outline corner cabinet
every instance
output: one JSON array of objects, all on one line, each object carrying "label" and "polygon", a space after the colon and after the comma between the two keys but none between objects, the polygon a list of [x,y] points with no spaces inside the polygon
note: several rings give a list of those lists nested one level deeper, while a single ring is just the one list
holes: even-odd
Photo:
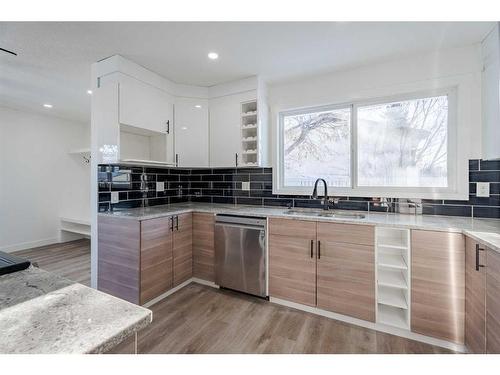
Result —
[{"label": "corner cabinet", "polygon": [[486,260],[486,254],[483,247],[467,236],[466,241],[466,287],[465,291],[466,301],[465,310],[466,314],[465,323],[465,344],[469,352],[478,354],[482,354],[486,352],[486,270],[485,266]]},{"label": "corner cabinet", "polygon": [[486,247],[482,244],[468,237],[466,240],[466,299],[465,340],[465,344],[469,353],[480,354],[489,353],[500,354],[500,253]]},{"label": "corner cabinet", "polygon": [[189,213],[173,216],[173,229],[172,233],[173,237],[173,287],[177,286],[186,281],[192,277],[193,259],[192,214]]},{"label": "corner cabinet", "polygon": [[374,259],[374,230],[373,226],[328,223],[282,219],[269,219],[269,293],[271,297],[311,306],[364,320],[375,322],[375,282]]},{"label": "corner cabinet", "polygon": [[464,236],[460,233],[455,233],[419,230],[411,230],[411,331],[460,344],[464,344],[465,292],[465,243]]},{"label": "corner cabinet", "polygon": [[486,349],[487,353],[491,353],[500,354],[500,253],[486,248],[486,270]]},{"label": "corner cabinet", "polygon": [[209,167],[209,118],[208,99],[176,98],[175,101],[175,161],[177,166],[182,167],[196,168]]},{"label": "corner cabinet", "polygon": [[215,267],[214,269],[215,249],[214,235],[215,225],[215,218],[214,214],[204,213],[193,213],[193,277],[212,282],[215,280]]},{"label": "corner cabinet", "polygon": [[98,289],[102,291],[133,303],[142,305],[152,300],[192,277],[192,230],[191,213],[140,221],[127,218],[100,216],[98,220]]}]

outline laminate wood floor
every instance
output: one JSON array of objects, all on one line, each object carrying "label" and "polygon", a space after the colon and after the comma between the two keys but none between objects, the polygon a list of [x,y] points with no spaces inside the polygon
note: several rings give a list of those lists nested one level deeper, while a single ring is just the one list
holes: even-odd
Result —
[{"label": "laminate wood floor", "polygon": [[151,307],[153,311],[153,323],[138,334],[138,353],[373,353],[451,353],[451,351],[415,341],[379,332],[278,305],[253,297],[225,290],[219,290],[206,286],[193,283]]},{"label": "laminate wood floor", "polygon": [[[448,350],[411,340],[379,332],[274,304],[264,300],[226,290],[221,290],[193,283],[150,307],[153,311],[153,323],[138,334],[138,353],[145,353],[453,353]],[[46,246],[14,253],[38,263],[39,267],[88,286],[90,282],[90,242],[85,239],[66,243]]]},{"label": "laminate wood floor", "polygon": [[90,286],[90,240],[86,239],[82,239],[74,241],[50,245],[14,252],[13,254],[29,260],[33,263],[36,262],[40,268],[66,278],[85,285]]}]

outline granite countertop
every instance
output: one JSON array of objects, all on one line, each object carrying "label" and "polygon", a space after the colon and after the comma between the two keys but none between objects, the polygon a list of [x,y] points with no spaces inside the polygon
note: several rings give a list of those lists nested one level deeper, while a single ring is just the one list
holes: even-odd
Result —
[{"label": "granite countertop", "polygon": [[[322,221],[341,223],[351,223],[363,225],[376,225],[428,230],[457,232],[467,234],[495,250],[500,251],[500,243],[495,234],[500,238],[500,220],[494,219],[424,215],[369,212],[364,211],[358,212],[365,215],[364,219],[325,217],[296,214],[292,215],[286,214],[287,209],[283,207],[268,207],[245,205],[215,204],[201,203],[179,203],[176,204],[128,209],[99,213],[99,216],[112,216],[138,220],[146,220],[166,216],[190,212],[196,212],[220,214],[234,214],[250,216],[275,217],[301,220]],[[343,212],[338,209],[333,212]],[[357,211],[347,211],[352,214]]]},{"label": "granite countertop", "polygon": [[498,233],[472,231],[464,230],[464,234],[481,243],[489,248],[498,252],[500,252],[500,234]]},{"label": "granite countertop", "polygon": [[152,320],[152,312],[149,310],[34,267],[22,271],[0,276],[0,353],[37,353],[41,354],[56,353],[103,353],[114,347],[135,332],[150,324]]}]

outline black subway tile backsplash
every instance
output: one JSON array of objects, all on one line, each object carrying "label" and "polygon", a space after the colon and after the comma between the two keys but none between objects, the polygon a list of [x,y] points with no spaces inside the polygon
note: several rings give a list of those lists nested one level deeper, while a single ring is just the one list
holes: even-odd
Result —
[{"label": "black subway tile backsplash", "polygon": [[485,170],[487,171],[475,171],[469,172],[469,181],[476,182],[499,182],[500,180],[500,170],[496,171],[491,171]]},{"label": "black subway tile backsplash", "polygon": [[[132,167],[124,165],[99,165],[98,170],[99,211],[191,201],[195,202],[276,206],[284,207],[288,206],[322,208],[321,200],[313,200],[310,195],[275,195],[272,191],[272,168],[209,168],[187,169],[152,167]],[[469,161],[469,200],[454,200],[422,199],[423,214],[442,215],[495,218],[500,218],[500,161],[486,161],[474,159]],[[341,209],[384,212],[394,212],[398,203],[381,203],[371,197],[339,197],[339,201],[330,207]],[[476,182],[490,182],[490,198],[476,197]],[[119,191],[119,203],[110,204],[110,191]],[[165,191],[156,192],[156,181],[165,183]],[[250,190],[242,190],[242,182],[250,182]]]},{"label": "black subway tile backsplash", "polygon": [[485,170],[491,170],[500,171],[500,160],[492,160],[488,161],[482,160],[480,162],[480,170],[484,171]]}]

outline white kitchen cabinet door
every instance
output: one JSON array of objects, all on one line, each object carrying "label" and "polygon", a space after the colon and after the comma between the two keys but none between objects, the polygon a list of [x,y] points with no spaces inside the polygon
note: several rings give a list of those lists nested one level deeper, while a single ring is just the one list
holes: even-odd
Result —
[{"label": "white kitchen cabinet door", "polygon": [[241,164],[241,103],[246,101],[255,99],[256,95],[256,91],[252,90],[241,93],[214,98],[209,100],[210,138],[210,167],[234,167]]},{"label": "white kitchen cabinet door", "polygon": [[209,167],[209,133],[208,102],[206,99],[186,98],[176,98],[175,105],[175,148],[179,167]]},{"label": "white kitchen cabinet door", "polygon": [[[165,162],[174,163],[174,157],[173,115],[173,100],[171,96],[163,91],[130,77],[127,77],[120,80],[119,91],[119,120],[121,124],[156,133],[160,133],[165,135]],[[156,157],[155,159],[164,159],[162,158]]]},{"label": "white kitchen cabinet door", "polygon": [[496,159],[500,158],[500,148],[498,145],[500,138],[500,33],[498,24],[483,42],[482,49],[483,60],[482,85],[482,159]]},{"label": "white kitchen cabinet door", "polygon": [[213,99],[210,100],[210,167],[235,167],[240,153],[241,141],[240,118],[240,102],[236,96],[232,95]]}]

